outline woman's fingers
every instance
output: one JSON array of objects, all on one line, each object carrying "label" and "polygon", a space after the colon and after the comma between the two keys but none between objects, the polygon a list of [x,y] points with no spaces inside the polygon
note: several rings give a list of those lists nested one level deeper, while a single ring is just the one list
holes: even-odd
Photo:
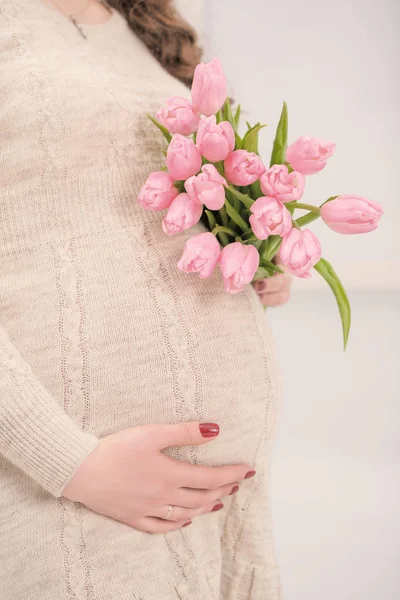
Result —
[{"label": "woman's fingers", "polygon": [[188,488],[181,488],[174,491],[169,498],[169,503],[172,505],[176,505],[187,508],[200,509],[204,506],[211,505],[219,502],[221,498],[230,495],[238,490],[239,486],[237,482],[233,482],[233,483],[223,486],[215,490],[194,489]]},{"label": "woman's fingers", "polygon": [[134,528],[145,532],[152,533],[163,533],[179,529],[184,526],[188,523],[189,524],[187,520],[175,521],[171,521],[159,518],[153,517],[141,517],[128,524]]},{"label": "woman's fingers", "polygon": [[[174,505],[172,512],[168,519],[170,521],[186,521],[192,519],[197,516],[211,512],[216,512],[224,507],[222,503],[219,499],[204,505],[198,508],[190,508]],[[167,504],[153,510],[150,510],[148,516],[164,519],[168,509]]]},{"label": "woman's fingers", "polygon": [[259,293],[275,293],[283,291],[289,291],[292,281],[292,275],[288,273],[279,273],[269,278],[265,278],[254,283],[255,290]]},{"label": "woman's fingers", "polygon": [[272,307],[273,306],[281,306],[289,301],[290,296],[290,292],[280,292],[278,293],[269,293],[260,295],[261,301],[263,305]]},{"label": "woman's fingers", "polygon": [[255,473],[251,466],[240,464],[217,466],[208,466],[198,465],[170,459],[174,464],[170,466],[174,469],[174,479],[177,487],[184,487],[208,490],[215,490],[220,487],[250,477],[250,473]]}]

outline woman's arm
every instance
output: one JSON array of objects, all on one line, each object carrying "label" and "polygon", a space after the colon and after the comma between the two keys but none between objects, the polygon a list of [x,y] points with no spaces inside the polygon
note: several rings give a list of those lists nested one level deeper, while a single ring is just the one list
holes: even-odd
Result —
[{"label": "woman's arm", "polygon": [[24,361],[4,329],[0,325],[0,453],[21,469],[54,496],[62,496],[62,491],[82,462],[97,446],[100,441],[96,436],[83,432],[67,415],[34,375],[28,364]]}]

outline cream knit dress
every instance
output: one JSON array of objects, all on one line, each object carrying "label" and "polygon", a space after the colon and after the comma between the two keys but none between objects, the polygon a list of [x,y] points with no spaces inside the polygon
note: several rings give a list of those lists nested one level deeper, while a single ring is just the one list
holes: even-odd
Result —
[{"label": "cream knit dress", "polygon": [[[162,213],[145,212],[135,199],[149,172],[162,167],[161,136],[148,120],[145,113],[155,113],[170,95],[190,96],[189,90],[161,67],[117,11],[106,24],[83,26],[87,41],[60,12],[39,0],[0,0],[0,596],[1,600],[276,600],[281,597],[272,539],[267,480],[272,435],[280,389],[273,343],[260,301],[251,284],[234,296],[224,291],[219,269],[207,280],[180,272],[176,266],[187,238],[206,229],[201,223],[179,235],[168,237],[161,230]],[[163,534],[148,534],[94,512],[61,496],[64,486],[102,437],[134,425],[181,422],[191,420],[219,422],[221,430],[218,438],[204,445],[168,448],[170,455],[196,464],[215,465],[244,462],[253,465],[258,475],[241,483],[239,493],[224,498],[224,510],[196,517],[190,527]]]}]

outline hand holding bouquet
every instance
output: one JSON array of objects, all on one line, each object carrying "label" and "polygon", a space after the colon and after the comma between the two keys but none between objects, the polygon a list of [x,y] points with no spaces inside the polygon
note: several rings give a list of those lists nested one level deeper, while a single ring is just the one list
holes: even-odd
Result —
[{"label": "hand holding bouquet", "polygon": [[[345,234],[364,233],[375,229],[384,210],[378,203],[359,196],[347,195],[332,196],[318,207],[301,202],[305,189],[306,177],[324,169],[335,150],[334,142],[303,135],[287,147],[288,125],[287,107],[285,102],[277,128],[269,167],[265,166],[258,153],[258,135],[264,124],[248,124],[244,135],[239,134],[240,104],[233,114],[220,61],[215,57],[209,64],[201,63],[196,67],[191,92],[192,101],[173,96],[151,121],[161,130],[167,140],[166,165],[162,171],[151,173],[140,191],[138,202],[147,210],[168,210],[162,222],[162,229],[166,235],[174,235],[192,227],[201,220],[209,231],[195,235],[188,240],[177,266],[186,273],[197,273],[200,278],[209,277],[218,264],[226,291],[231,294],[241,292],[247,284],[282,271],[273,260],[278,256],[289,272],[300,278],[309,278],[312,267],[326,280],[335,295],[340,311],[345,346],[347,342],[350,326],[350,306],[344,289],[332,266],[322,257],[321,244],[315,234],[306,226],[319,217],[334,231]],[[302,217],[293,216],[297,210],[305,212]]]}]

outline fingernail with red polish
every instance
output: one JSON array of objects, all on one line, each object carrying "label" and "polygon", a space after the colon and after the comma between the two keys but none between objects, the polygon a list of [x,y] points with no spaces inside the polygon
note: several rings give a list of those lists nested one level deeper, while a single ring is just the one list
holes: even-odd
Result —
[{"label": "fingernail with red polish", "polygon": [[232,495],[238,491],[239,487],[238,485],[237,485],[233,487],[229,495]]},{"label": "fingernail with red polish", "polygon": [[193,521],[189,521],[185,523],[181,526],[184,527],[191,524],[192,522]]},{"label": "fingernail with red polish", "polygon": [[203,437],[209,438],[210,437],[215,437],[219,432],[219,427],[217,424],[213,423],[201,423],[199,426],[200,431]]},{"label": "fingernail with red polish", "polygon": [[256,472],[257,471],[251,470],[253,471],[249,471],[245,476],[245,478],[250,478],[254,476]]},{"label": "fingernail with red polish", "polygon": [[218,503],[220,504],[217,504],[212,508],[212,512],[215,512],[222,509],[223,508],[223,504],[222,503]]}]

